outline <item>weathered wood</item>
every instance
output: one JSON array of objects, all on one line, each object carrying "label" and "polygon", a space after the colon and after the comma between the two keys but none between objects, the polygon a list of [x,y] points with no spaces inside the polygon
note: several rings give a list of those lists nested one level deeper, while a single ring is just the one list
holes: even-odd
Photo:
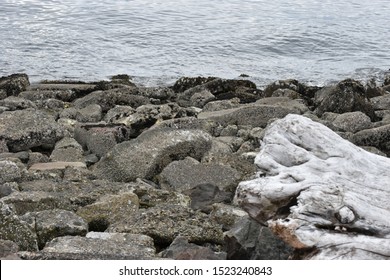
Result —
[{"label": "weathered wood", "polygon": [[259,170],[255,179],[240,183],[236,193],[236,201],[258,222],[268,225],[272,230],[289,244],[298,249],[313,249],[307,258],[314,259],[390,259],[390,159],[370,153],[343,139],[330,129],[303,116],[289,115],[284,118],[276,121],[266,129],[261,149],[255,160]]}]

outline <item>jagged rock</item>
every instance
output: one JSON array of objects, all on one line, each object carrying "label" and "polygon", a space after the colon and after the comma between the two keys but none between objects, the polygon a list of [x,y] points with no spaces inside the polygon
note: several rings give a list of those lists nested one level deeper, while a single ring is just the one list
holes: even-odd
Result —
[{"label": "jagged rock", "polygon": [[103,123],[87,123],[85,124],[80,124],[76,125],[74,133],[74,137],[77,142],[80,143],[83,148],[99,157],[99,158],[103,156],[117,144],[130,139],[131,133],[130,129],[124,125],[116,124],[112,125]]},{"label": "jagged rock", "polygon": [[366,96],[365,90],[363,86],[360,82],[349,79],[337,83],[337,85],[326,87],[318,91],[315,95],[314,102],[317,107],[315,111],[320,116],[326,112],[332,112],[342,114],[342,113],[358,111],[362,112],[369,116],[372,121],[376,121],[376,118],[373,107]]},{"label": "jagged rock", "polygon": [[45,245],[46,243],[53,239],[57,237],[70,235],[71,236],[85,236],[88,231],[88,225],[81,217],[77,215],[73,212],[59,209],[55,209],[51,210],[48,210],[36,212],[31,212],[27,213],[20,218],[30,225],[35,231],[37,235],[38,246],[41,250]]},{"label": "jagged rock", "polygon": [[106,232],[120,232],[140,234],[144,234],[153,237],[155,243],[161,246],[168,245],[179,235],[187,238],[189,242],[200,244],[208,243],[219,244],[223,244],[223,234],[220,225],[210,220],[208,215],[180,205],[171,205],[165,204],[145,209],[141,209],[136,214],[131,216],[126,220],[110,225]]},{"label": "jagged rock", "polygon": [[362,130],[370,128],[372,124],[370,119],[368,116],[361,112],[351,112],[347,113],[344,113],[339,115],[335,117],[334,121],[332,122],[335,127],[344,131],[354,133],[359,131]]},{"label": "jagged rock", "polygon": [[57,142],[53,151],[50,156],[50,160],[54,161],[71,162],[83,162],[84,160],[83,151],[82,147],[75,139],[67,137],[65,137],[58,142]]},{"label": "jagged rock", "polygon": [[1,240],[0,238],[0,260],[7,260],[14,259],[12,260],[21,259],[15,254],[19,251],[19,247],[15,242],[8,240]]},{"label": "jagged rock", "polygon": [[188,156],[194,157],[196,159],[200,159],[206,151],[210,148],[211,142],[211,136],[203,131],[197,130],[180,130],[165,128],[163,129],[155,129],[149,130],[143,133],[135,139],[118,144],[95,165],[95,174],[99,177],[115,181],[132,181],[138,178],[153,179],[166,166],[172,161],[182,159]]},{"label": "jagged rock", "polygon": [[390,155],[390,124],[382,126],[364,130],[362,130],[353,135],[352,142],[360,146],[373,146]]},{"label": "jagged rock", "polygon": [[184,191],[192,189],[199,185],[206,184],[210,184],[219,188],[220,190],[231,191],[236,187],[241,178],[239,173],[231,167],[218,164],[203,164],[192,158],[186,158],[183,160],[171,162],[167,167],[166,166],[159,176],[159,183],[164,188],[169,188],[178,191]]},{"label": "jagged rock", "polygon": [[34,147],[45,146],[54,146],[55,143],[64,136],[64,131],[55,121],[51,116],[46,114],[41,111],[37,110],[25,109],[27,110],[21,110],[10,112],[5,112],[0,115],[0,139],[5,140],[10,151],[16,152],[17,151],[27,150]]},{"label": "jagged rock", "polygon": [[15,242],[19,246],[20,250],[26,250],[35,251],[38,249],[37,244],[37,236],[33,231],[28,225],[28,224],[20,220],[18,216],[13,212],[9,206],[4,203],[2,198],[0,201],[0,239],[9,240]]},{"label": "jagged rock", "polygon": [[17,164],[11,161],[7,160],[0,160],[0,184],[6,183],[7,182],[11,182],[19,180],[21,177],[21,171]]},{"label": "jagged rock", "polygon": [[[302,114],[308,110],[306,106],[294,100],[291,100],[287,98],[282,98],[283,102],[278,102],[273,99],[270,105],[266,104],[266,100],[260,100],[264,103],[251,104],[247,105],[242,105],[236,108],[209,112],[201,112],[198,116],[199,119],[205,119],[214,121],[219,123],[223,126],[226,126],[230,124],[239,125],[246,125],[254,127],[265,127],[271,119],[282,118],[288,114],[293,113],[298,114]],[[277,101],[282,101],[279,97]]]},{"label": "jagged rock", "polygon": [[180,237],[176,237],[169,247],[162,252],[162,258],[168,258],[178,260],[226,260],[226,252],[218,252],[214,251],[210,248],[204,247],[191,243],[189,243],[187,239],[179,236]]},{"label": "jagged rock", "polygon": [[143,96],[137,95],[138,89],[134,87],[129,88],[125,88],[113,89],[102,91],[95,91],[81,98],[77,99],[73,102],[75,108],[81,109],[93,104],[96,104],[101,106],[103,113],[104,113],[111,109],[116,105],[126,105],[131,107],[136,108],[142,105],[149,104],[149,98]]},{"label": "jagged rock", "polygon": [[255,161],[259,171],[256,179],[240,183],[236,193],[237,202],[257,221],[267,225],[288,244],[297,249],[309,251],[307,258],[316,259],[389,259],[390,246],[389,239],[390,226],[389,219],[390,179],[388,171],[390,167],[390,159],[367,152],[344,139],[326,127],[301,116],[290,115],[283,119],[276,121],[266,129],[261,150]]},{"label": "jagged rock", "polygon": [[79,209],[77,212],[78,215],[86,220],[88,224],[91,231],[103,231],[108,228],[111,223],[120,221],[125,219],[132,215],[138,210],[139,206],[139,201],[137,195],[131,192],[126,192],[115,195],[104,195],[99,198],[95,203],[87,205]]},{"label": "jagged rock", "polygon": [[89,232],[86,237],[76,236],[70,236],[58,237],[46,244],[45,248],[39,252],[30,253],[22,252],[18,255],[23,259],[28,259],[32,260],[36,259],[47,260],[144,260],[157,258],[155,255],[155,249],[153,243],[153,239],[145,235],[116,233],[97,233]]},{"label": "jagged rock", "polygon": [[188,89],[204,84],[213,80],[217,78],[215,77],[180,77],[182,78],[178,79],[172,87],[173,91],[177,93],[183,92]]},{"label": "jagged rock", "polygon": [[14,96],[10,96],[2,100],[0,100],[0,106],[4,106],[4,107],[8,108],[9,111],[21,110],[29,108],[37,108],[37,106],[31,101],[20,97]]},{"label": "jagged rock", "polygon": [[225,239],[225,251],[226,249],[228,259],[256,260],[285,260],[289,258],[293,251],[292,247],[289,246],[279,238],[272,233],[270,229],[245,216],[238,219],[238,220],[229,231],[224,233]]},{"label": "jagged rock", "polygon": [[6,94],[6,96],[17,95],[21,92],[25,90],[30,84],[28,76],[25,74],[11,74],[13,75],[0,77],[0,90],[3,90]]}]

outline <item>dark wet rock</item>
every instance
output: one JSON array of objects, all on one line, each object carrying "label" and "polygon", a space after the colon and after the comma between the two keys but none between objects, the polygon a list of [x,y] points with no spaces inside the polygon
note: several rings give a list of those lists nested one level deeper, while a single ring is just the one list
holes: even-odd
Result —
[{"label": "dark wet rock", "polygon": [[67,137],[65,137],[58,142],[57,142],[52,153],[51,152],[50,159],[52,161],[73,162],[83,162],[84,160],[83,151],[82,147],[75,139]]},{"label": "dark wet rock", "polygon": [[210,184],[214,192],[214,187],[220,190],[231,191],[236,187],[241,178],[240,174],[234,169],[229,166],[218,164],[203,164],[192,158],[185,158],[185,159],[173,162],[166,166],[159,176],[159,182],[162,187],[172,189],[178,191],[184,191],[196,188],[199,185]]},{"label": "dark wet rock", "polygon": [[0,201],[0,239],[13,241],[18,245],[20,250],[27,250],[34,251],[38,249],[37,244],[37,236],[29,226],[25,222],[21,221],[14,211],[12,211],[10,207],[4,203],[2,198]]},{"label": "dark wet rock", "polygon": [[371,146],[375,147],[384,152],[388,155],[390,155],[390,125],[385,125],[379,127],[363,130],[356,133],[353,137],[352,142],[357,145],[362,146]]},{"label": "dark wet rock", "polygon": [[38,246],[41,250],[45,245],[46,243],[52,240],[57,237],[70,235],[71,236],[85,236],[88,231],[88,225],[81,217],[77,215],[73,212],[59,209],[55,209],[51,210],[47,210],[38,212],[31,212],[27,213],[20,218],[30,225],[35,231],[37,235]]},{"label": "dark wet rock", "polygon": [[74,133],[74,137],[78,143],[80,143],[84,150],[86,150],[94,154],[99,157],[99,158],[103,156],[117,144],[130,139],[131,133],[130,129],[124,125],[116,124],[112,125],[103,123],[87,123],[85,124],[80,124],[76,125]]},{"label": "dark wet rock", "polygon": [[80,122],[97,122],[101,121],[102,117],[102,109],[100,105],[96,104],[91,104],[77,111],[76,116],[76,120]]},{"label": "dark wet rock", "polygon": [[96,91],[89,94],[81,98],[77,99],[73,102],[74,106],[79,109],[84,108],[90,105],[95,104],[100,105],[102,109],[103,113],[105,113],[116,105],[126,105],[131,107],[136,108],[142,105],[149,104],[149,98],[142,96],[138,95],[138,88],[124,88],[122,89],[114,89],[102,91]]},{"label": "dark wet rock", "polygon": [[132,181],[138,178],[152,179],[161,172],[163,168],[173,161],[182,159],[188,156],[194,157],[196,159],[200,159],[206,151],[210,148],[211,142],[211,136],[203,131],[195,130],[180,130],[165,128],[163,129],[155,129],[149,130],[141,134],[138,138],[118,144],[97,163],[94,171],[97,176],[106,179],[116,181]]},{"label": "dark wet rock", "polygon": [[155,100],[158,104],[162,104],[168,102],[175,96],[175,92],[171,88],[165,87],[138,87],[139,93],[141,95],[149,98],[153,104],[152,100]]},{"label": "dark wet rock", "polygon": [[139,207],[139,203],[137,195],[131,192],[126,192],[115,195],[104,195],[98,199],[95,203],[87,205],[81,208],[76,213],[81,217],[87,222],[89,226],[89,230],[94,231],[99,231],[101,232],[106,230],[111,223],[127,219],[130,216],[134,215]]},{"label": "dark wet rock", "polygon": [[112,233],[94,233],[90,232],[86,237],[76,236],[70,236],[58,237],[46,244],[45,248],[39,252],[22,252],[18,254],[22,259],[39,260],[139,260],[156,259],[155,250],[152,239],[147,236],[134,234]]},{"label": "dark wet rock", "polygon": [[178,79],[172,87],[172,88],[176,93],[183,92],[189,89],[197,86],[202,85],[206,83],[216,79],[216,77],[183,77],[179,79]]},{"label": "dark wet rock", "polygon": [[10,96],[2,100],[0,100],[0,106],[4,106],[5,107],[10,111],[21,110],[29,108],[36,108],[37,106],[31,101],[20,97],[14,96]]},{"label": "dark wet rock", "polygon": [[3,260],[8,260],[12,259],[13,260],[20,259],[17,255],[16,253],[19,251],[19,247],[15,242],[8,240],[4,240],[0,239],[0,259]]},{"label": "dark wet rock", "polygon": [[243,105],[236,108],[209,112],[201,112],[198,116],[199,119],[205,119],[217,122],[224,126],[230,125],[246,125],[254,127],[265,127],[271,119],[282,118],[288,114],[302,114],[308,110],[306,106],[294,100],[291,100],[287,98],[283,98],[276,102],[273,98],[271,103],[267,104],[265,100],[261,100],[263,103]]},{"label": "dark wet rock", "polygon": [[326,112],[332,112],[342,114],[342,113],[358,111],[362,112],[369,116],[372,121],[375,121],[376,119],[373,108],[365,94],[365,90],[363,86],[360,82],[349,79],[337,83],[337,85],[326,87],[318,91],[315,95],[314,102],[317,107],[315,111],[320,116]]},{"label": "dark wet rock", "polygon": [[25,74],[11,74],[13,75],[0,77],[0,92],[1,90],[5,92],[6,96],[17,95],[21,92],[25,90],[30,84],[28,76]]},{"label": "dark wet rock", "polygon": [[287,260],[293,252],[293,249],[279,238],[274,235],[270,229],[257,223],[257,222],[247,217],[241,217],[232,229],[225,233],[226,250],[228,259],[272,260]]},{"label": "dark wet rock", "polygon": [[350,112],[348,113],[344,113],[339,115],[334,118],[333,124],[336,128],[340,129],[343,131],[350,132],[354,133],[359,131],[362,130],[370,128],[372,124],[370,119],[368,116],[361,112]]},{"label": "dark wet rock", "polygon": [[384,95],[375,97],[370,99],[372,105],[375,111],[376,110],[390,110],[390,94],[386,94]]},{"label": "dark wet rock", "polygon": [[36,147],[45,146],[52,147],[60,139],[64,136],[64,131],[55,121],[51,116],[44,113],[42,111],[26,109],[27,110],[22,110],[10,112],[5,112],[0,115],[0,139],[5,140],[10,151],[21,151]]},{"label": "dark wet rock", "polygon": [[274,93],[278,90],[285,90],[287,89],[293,91],[297,93],[303,93],[306,87],[297,80],[292,79],[288,79],[286,80],[279,80],[274,82],[267,86],[264,90],[264,96],[267,97],[275,96]]},{"label": "dark wet rock", "polygon": [[8,160],[0,160],[0,184],[2,184],[8,182],[18,181],[21,177],[21,171],[18,165],[12,161]]},{"label": "dark wet rock", "polygon": [[383,95],[384,93],[385,95],[385,91],[382,87],[378,87],[376,83],[375,79],[368,80],[365,86],[366,96],[371,99],[371,98]]},{"label": "dark wet rock", "polygon": [[206,214],[178,205],[159,205],[146,209],[140,209],[136,215],[132,215],[125,221],[116,224],[112,224],[107,230],[109,232],[122,232],[140,234],[144,234],[150,236],[154,239],[155,244],[162,246],[170,244],[179,235],[187,238],[189,242],[200,244],[208,243],[219,244],[223,244],[223,236],[221,226],[210,220]]},{"label": "dark wet rock", "polygon": [[179,236],[180,237],[176,237],[169,247],[162,252],[161,255],[164,258],[179,260],[226,260],[226,252],[218,252],[214,251],[210,248],[201,246],[191,243],[189,243],[187,239]]}]

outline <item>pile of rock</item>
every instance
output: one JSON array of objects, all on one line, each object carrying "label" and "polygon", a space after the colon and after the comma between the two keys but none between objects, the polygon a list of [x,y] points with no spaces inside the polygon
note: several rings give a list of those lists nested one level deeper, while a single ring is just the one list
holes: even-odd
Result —
[{"label": "pile of rock", "polygon": [[[335,85],[322,88],[307,86],[295,80],[278,81],[261,90],[248,80],[229,80],[212,77],[181,78],[171,87],[144,87],[133,84],[127,75],[117,75],[110,81],[92,83],[51,81],[30,85],[27,75],[16,74],[0,78],[0,236],[1,258],[44,259],[149,259],[162,258],[185,259],[286,259],[293,256],[294,244],[282,240],[267,227],[268,219],[260,219],[259,210],[248,206],[241,197],[239,206],[234,199],[238,183],[252,179],[260,166],[264,177],[276,171],[273,163],[260,163],[261,142],[267,139],[271,123],[292,114],[302,115],[328,127],[345,139],[373,153],[390,156],[390,82],[388,78],[383,85],[367,87],[354,80],[342,81]],[[289,211],[290,204],[283,199],[285,207],[277,212]],[[294,152],[288,159],[294,164],[296,160]],[[285,153],[276,146],[272,153]],[[240,184],[241,192],[245,183]]]}]

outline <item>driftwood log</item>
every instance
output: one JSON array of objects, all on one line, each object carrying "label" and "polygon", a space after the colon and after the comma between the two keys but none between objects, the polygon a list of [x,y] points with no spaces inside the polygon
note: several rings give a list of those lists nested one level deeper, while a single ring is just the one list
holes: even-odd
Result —
[{"label": "driftwood log", "polygon": [[293,247],[308,252],[305,259],[390,259],[390,159],[370,153],[352,144],[325,126],[302,116],[289,115],[284,118],[276,121],[267,128],[260,151],[255,160],[259,170],[255,179],[240,183],[235,198],[241,207],[247,211],[252,218],[270,227],[272,231]]}]

